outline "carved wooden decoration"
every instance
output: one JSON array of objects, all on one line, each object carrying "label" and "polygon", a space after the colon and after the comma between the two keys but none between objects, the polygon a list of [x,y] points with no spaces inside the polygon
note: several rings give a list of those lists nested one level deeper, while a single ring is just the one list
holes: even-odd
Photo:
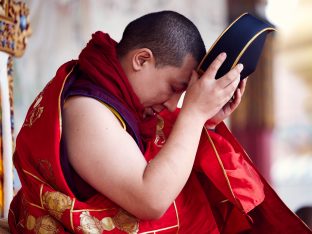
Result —
[{"label": "carved wooden decoration", "polygon": [[8,213],[9,205],[13,197],[13,167],[12,163],[13,141],[13,79],[12,75],[13,61],[13,57],[19,57],[23,55],[27,45],[27,39],[31,34],[31,30],[29,20],[29,10],[25,3],[21,1],[5,0],[0,0],[0,99],[1,103],[0,108],[0,150],[0,217],[7,217]]},{"label": "carved wooden decoration", "polygon": [[29,10],[24,2],[19,1],[7,0],[0,0],[0,50],[14,56],[18,57],[22,56],[25,50],[27,43],[27,39],[31,34],[31,30],[28,17],[29,13]]}]

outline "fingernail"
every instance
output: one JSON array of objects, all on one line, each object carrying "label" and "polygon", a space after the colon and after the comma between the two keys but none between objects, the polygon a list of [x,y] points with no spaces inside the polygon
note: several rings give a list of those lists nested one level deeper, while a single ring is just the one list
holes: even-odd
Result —
[{"label": "fingernail", "polygon": [[238,71],[242,71],[244,67],[243,64],[239,63],[237,66],[237,68],[240,70]]},{"label": "fingernail", "polygon": [[220,55],[221,58],[226,58],[226,53],[224,52],[223,51]]}]

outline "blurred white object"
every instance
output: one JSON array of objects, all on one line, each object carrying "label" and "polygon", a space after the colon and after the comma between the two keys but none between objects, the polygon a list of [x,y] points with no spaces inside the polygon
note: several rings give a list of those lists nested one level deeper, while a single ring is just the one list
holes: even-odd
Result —
[{"label": "blurred white object", "polygon": [[7,67],[8,59],[9,55],[3,52],[0,52],[0,92],[1,98],[2,120],[2,130],[3,152],[3,159],[4,177],[3,181],[4,187],[4,217],[7,218],[9,210],[10,203],[13,198],[13,173],[12,150],[12,140],[10,108],[9,93],[9,89],[7,73]]}]

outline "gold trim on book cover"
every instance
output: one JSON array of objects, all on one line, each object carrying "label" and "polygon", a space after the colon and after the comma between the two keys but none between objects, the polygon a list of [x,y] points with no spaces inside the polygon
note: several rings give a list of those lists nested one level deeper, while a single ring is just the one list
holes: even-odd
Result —
[{"label": "gold trim on book cover", "polygon": [[[236,65],[244,53],[255,39],[264,32],[267,31],[276,31],[276,29],[272,27],[268,27],[263,29],[258,32],[248,41],[244,47],[240,52],[236,58],[234,62],[231,67],[231,69]],[[220,39],[236,21],[240,19],[240,18],[249,13],[245,13],[240,16],[227,27],[221,34],[210,48],[204,57],[201,61],[197,69],[197,73],[198,71],[199,75],[202,75],[205,71],[201,69],[201,67],[209,53],[215,46]]]},{"label": "gold trim on book cover", "polygon": [[264,32],[267,31],[275,31],[277,30],[271,27],[266,27],[268,28],[265,28],[260,31],[251,38],[241,51],[235,60],[232,66],[231,65],[231,70],[234,66],[235,67],[239,60],[242,56],[244,53],[255,39]]},{"label": "gold trim on book cover", "polygon": [[242,17],[247,14],[249,13],[246,12],[242,14],[236,19],[221,33],[217,39],[209,49],[205,56],[204,57],[199,64],[197,69],[199,72],[200,68],[204,62],[209,53],[214,47],[223,35],[227,32],[230,27]]}]

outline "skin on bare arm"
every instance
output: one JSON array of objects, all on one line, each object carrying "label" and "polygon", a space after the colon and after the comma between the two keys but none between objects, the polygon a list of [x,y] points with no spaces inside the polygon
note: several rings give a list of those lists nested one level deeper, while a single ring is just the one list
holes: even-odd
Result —
[{"label": "skin on bare arm", "polygon": [[[187,74],[187,79],[191,81],[187,89],[183,105],[180,113],[166,143],[153,160],[147,163],[144,157],[133,139],[121,126],[119,122],[109,109],[99,102],[91,98],[85,97],[73,97],[67,100],[64,105],[63,126],[63,133],[67,144],[68,156],[71,164],[78,174],[89,184],[133,215],[144,220],[159,218],[167,209],[183,188],[191,172],[203,125],[206,121],[216,115],[228,101],[234,93],[239,83],[242,66],[237,66],[220,79],[216,80],[215,76],[217,71],[226,57],[225,54],[221,54],[211,65],[199,80],[197,73],[191,71],[195,66],[182,68],[183,74]],[[155,62],[144,51],[143,56],[135,60],[143,67],[138,67],[138,71],[161,72],[162,69],[167,75],[170,70],[174,75],[176,71],[165,67],[154,71]],[[156,103],[151,109],[156,109],[159,104],[169,109],[173,105],[177,106],[177,93],[173,92],[161,103]],[[175,83],[170,81],[170,87]],[[165,81],[157,80],[161,83]]]}]

